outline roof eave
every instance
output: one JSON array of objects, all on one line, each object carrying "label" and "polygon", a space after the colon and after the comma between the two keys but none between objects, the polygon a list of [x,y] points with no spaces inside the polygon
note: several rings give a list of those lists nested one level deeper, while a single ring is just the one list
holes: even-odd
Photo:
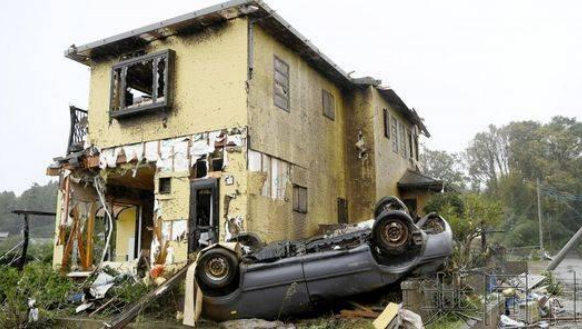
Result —
[{"label": "roof eave", "polygon": [[186,24],[189,22],[193,22],[207,15],[240,7],[246,5],[260,5],[256,0],[231,0],[226,2],[209,7],[155,23],[144,26],[140,28],[122,33],[100,40],[88,43],[77,47],[73,45],[65,51],[65,57],[87,65],[91,56],[81,54],[97,48],[111,45],[116,42],[120,42],[127,39],[143,36],[159,34],[158,31],[166,29],[172,26],[176,26],[180,24]]},{"label": "roof eave", "polygon": [[[299,53],[306,61],[320,70],[327,76],[342,86],[348,88],[362,88],[368,86],[372,86],[382,92],[388,93],[391,100],[410,120],[417,124],[423,133],[430,138],[430,134],[423,122],[414,109],[409,109],[396,93],[391,89],[381,87],[381,81],[371,77],[357,78],[352,78],[275,11],[261,0],[232,0],[145,26],[107,38],[76,47],[74,45],[65,51],[65,57],[86,65],[90,64],[91,59],[101,56],[112,57],[117,53],[139,48],[154,40],[173,35],[188,27],[199,25],[203,27],[223,21],[245,16],[259,17],[258,23],[264,26],[271,27],[273,35],[283,39]],[[286,35],[281,35],[280,31],[284,31]],[[109,50],[115,54],[109,54]]]}]

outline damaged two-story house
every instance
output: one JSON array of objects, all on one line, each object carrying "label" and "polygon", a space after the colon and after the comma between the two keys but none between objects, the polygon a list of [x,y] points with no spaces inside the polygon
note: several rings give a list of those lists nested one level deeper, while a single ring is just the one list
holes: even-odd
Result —
[{"label": "damaged two-story house", "polygon": [[71,134],[67,156],[57,159],[48,169],[49,174],[60,178],[54,259],[54,266],[88,270],[103,260],[125,262],[147,256],[154,264],[184,261],[189,253],[214,242],[223,241],[246,232],[252,232],[265,241],[308,237],[317,233],[321,225],[356,222],[372,218],[374,202],[387,195],[398,195],[412,208],[420,211],[429,193],[442,190],[443,183],[420,174],[418,166],[419,135],[430,136],[420,116],[402,101],[393,89],[382,87],[380,81],[370,78],[353,79],[262,1],[235,0],[67,50],[66,57],[90,68],[90,92],[88,110],[71,107]]}]

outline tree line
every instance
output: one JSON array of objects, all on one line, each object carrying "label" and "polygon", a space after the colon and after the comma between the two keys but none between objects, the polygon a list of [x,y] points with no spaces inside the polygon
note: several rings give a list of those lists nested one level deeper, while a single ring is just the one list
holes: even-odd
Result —
[{"label": "tree line", "polygon": [[430,210],[443,210],[463,216],[463,201],[466,195],[477,195],[488,204],[485,208],[500,209],[490,216],[499,218],[481,218],[476,221],[504,232],[495,235],[496,240],[510,247],[539,246],[537,190],[539,180],[539,186],[543,223],[544,249],[559,250],[582,225],[582,123],[575,118],[557,116],[545,123],[534,121],[517,121],[498,127],[492,124],[484,131],[477,133],[463,152],[453,153],[440,150],[425,149],[422,155],[421,164],[426,174],[446,181],[456,190],[447,197],[437,195],[429,205]]},{"label": "tree line", "polygon": [[[0,192],[0,231],[7,231],[11,235],[20,234],[23,224],[22,218],[12,213],[13,210],[18,209],[34,210],[52,212],[56,211],[57,194],[58,182],[50,182],[44,186],[35,183],[18,197],[13,191],[8,191]],[[37,238],[52,238],[54,234],[54,219],[48,217],[31,218],[31,236]]]}]

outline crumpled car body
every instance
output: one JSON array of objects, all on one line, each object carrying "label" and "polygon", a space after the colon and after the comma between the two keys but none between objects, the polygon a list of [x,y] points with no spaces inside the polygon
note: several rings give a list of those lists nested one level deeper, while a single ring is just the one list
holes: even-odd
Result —
[{"label": "crumpled car body", "polygon": [[277,319],[312,311],[324,304],[328,304],[346,297],[368,292],[394,283],[408,275],[420,275],[436,271],[452,253],[453,246],[452,231],[446,220],[438,216],[431,219],[430,229],[426,220],[417,222],[427,228],[415,226],[417,237],[414,246],[409,248],[412,252],[396,256],[383,254],[379,251],[373,240],[373,228],[367,227],[332,237],[310,240],[275,243],[245,256],[238,266],[238,276],[234,288],[227,291],[204,290],[203,316],[218,321],[246,318]]}]

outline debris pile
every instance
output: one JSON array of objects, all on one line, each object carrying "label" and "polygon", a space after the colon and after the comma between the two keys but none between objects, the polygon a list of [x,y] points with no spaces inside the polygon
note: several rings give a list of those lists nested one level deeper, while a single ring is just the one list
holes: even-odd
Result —
[{"label": "debris pile", "polygon": [[[149,298],[148,303],[142,303],[136,312],[128,312],[133,306],[138,303],[146,296],[150,296],[153,291],[157,291],[156,297],[166,292],[175,286],[175,282],[179,282],[181,278],[176,278],[185,264],[169,266],[158,265],[149,270],[143,278],[135,274],[138,272],[135,268],[115,269],[105,266],[91,274],[79,287],[78,291],[70,295],[69,301],[76,306],[75,313],[86,317],[118,317],[122,316],[130,321],[151,302],[155,302],[155,298]],[[163,305],[168,303],[164,300]]]}]

